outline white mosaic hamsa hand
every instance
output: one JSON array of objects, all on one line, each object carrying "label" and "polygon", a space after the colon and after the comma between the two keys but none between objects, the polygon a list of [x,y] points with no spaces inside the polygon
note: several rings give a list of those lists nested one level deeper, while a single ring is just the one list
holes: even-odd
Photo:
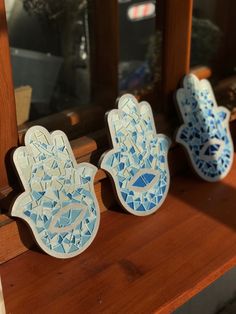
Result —
[{"label": "white mosaic hamsa hand", "polygon": [[167,155],[170,144],[170,141],[167,136],[160,134],[156,134],[152,111],[150,105],[146,102],[138,103],[136,99],[132,95],[126,94],[120,98],[118,105],[118,109],[113,110],[108,113],[108,122],[112,143],[114,148],[110,151],[102,156],[101,167],[109,173],[113,180],[116,193],[121,204],[126,210],[135,215],[141,216],[148,215],[156,211],[161,205],[165,199],[168,192],[170,179],[167,159]]},{"label": "white mosaic hamsa hand", "polygon": [[192,165],[197,174],[202,178],[211,182],[219,180],[226,176],[230,170],[233,160],[233,145],[229,129],[229,121],[230,113],[225,107],[218,107],[209,81],[205,80],[200,80],[195,76],[191,74],[184,77],[183,88],[180,88],[177,92],[177,104],[184,122],[184,123],[179,129],[176,137],[176,141],[182,144],[186,149],[191,160]]},{"label": "white mosaic hamsa hand", "polygon": [[85,163],[77,164],[66,135],[61,131],[55,131],[50,134],[45,128],[38,126],[34,126],[27,131],[25,138],[25,146],[17,148],[13,155],[13,159],[18,173],[25,190],[16,200],[12,209],[12,215],[24,219],[29,225],[39,246],[47,253],[52,256],[59,258],[67,258],[75,256],[79,254],[89,246],[93,240],[97,232],[100,219],[100,213],[93,187],[94,178],[97,168],[91,164]]}]

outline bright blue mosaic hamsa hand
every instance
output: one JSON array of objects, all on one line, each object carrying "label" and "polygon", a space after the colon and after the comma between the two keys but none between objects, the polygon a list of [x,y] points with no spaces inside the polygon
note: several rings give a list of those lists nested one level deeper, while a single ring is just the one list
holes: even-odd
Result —
[{"label": "bright blue mosaic hamsa hand", "polygon": [[229,119],[230,113],[225,107],[218,107],[210,83],[206,80],[200,80],[195,76],[191,74],[184,77],[183,88],[180,88],[177,92],[177,104],[181,114],[184,123],[179,129],[176,137],[176,141],[182,144],[186,149],[190,158],[193,168],[200,177],[211,182],[220,180],[227,175],[230,170],[233,160],[233,145],[229,129]]},{"label": "bright blue mosaic hamsa hand", "polygon": [[138,103],[136,99],[132,95],[126,94],[119,99],[118,108],[113,110],[108,113],[108,125],[113,146],[113,149],[103,155],[101,161],[101,167],[109,173],[113,181],[115,190],[121,205],[129,212],[135,215],[141,216],[148,215],[156,211],[161,205],[165,199],[168,192],[170,179],[167,159],[167,155],[170,144],[170,141],[167,136],[160,134],[157,135],[150,105],[146,102]]},{"label": "bright blue mosaic hamsa hand", "polygon": [[47,253],[52,256],[59,258],[67,258],[75,256],[79,254],[89,246],[93,240],[97,232],[100,219],[100,213],[93,187],[94,178],[97,168],[91,164],[85,163],[77,164],[66,135],[60,131],[54,131],[51,135],[45,128],[38,126],[34,126],[27,131],[25,138],[25,146],[17,148],[14,154],[13,159],[18,173],[25,190],[16,200],[12,209],[12,215],[21,218],[27,222],[30,227],[39,246]]}]

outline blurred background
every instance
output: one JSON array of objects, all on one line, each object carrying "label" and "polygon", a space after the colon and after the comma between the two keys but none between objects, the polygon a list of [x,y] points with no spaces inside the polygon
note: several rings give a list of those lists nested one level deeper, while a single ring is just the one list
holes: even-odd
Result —
[{"label": "blurred background", "polygon": [[[18,124],[33,120],[70,108],[78,106],[91,106],[91,100],[90,59],[91,55],[90,46],[90,11],[94,9],[92,0],[5,0],[7,14],[14,82],[17,96],[25,101],[24,110],[20,110],[24,116]],[[140,90],[147,88],[161,81],[162,47],[163,40],[162,29],[158,23],[162,18],[159,8],[161,1],[127,0],[117,0],[119,8],[119,39],[118,86],[120,94],[128,91],[138,94]],[[212,74],[211,80],[214,86],[218,87],[220,103],[231,109],[235,107],[236,100],[235,59],[235,47],[236,31],[234,26],[236,7],[235,1],[203,0],[194,0],[192,35],[191,62],[192,67],[203,65],[210,67]],[[228,82],[222,81],[227,78]]]}]

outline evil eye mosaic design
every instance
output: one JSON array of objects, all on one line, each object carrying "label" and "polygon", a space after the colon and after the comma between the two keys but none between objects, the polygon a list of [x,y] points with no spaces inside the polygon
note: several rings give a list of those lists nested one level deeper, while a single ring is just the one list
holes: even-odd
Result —
[{"label": "evil eye mosaic design", "polygon": [[58,258],[68,258],[79,254],[87,248],[93,240],[97,232],[100,218],[100,213],[94,191],[93,182],[97,168],[91,164],[85,163],[77,164],[66,135],[60,131],[56,131],[51,134],[44,128],[39,126],[34,126],[27,131],[25,138],[25,146],[17,148],[14,154],[13,159],[18,173],[25,190],[16,200],[12,209],[12,215],[23,219],[28,223],[32,230],[38,245],[48,254]]},{"label": "evil eye mosaic design", "polygon": [[146,102],[138,103],[136,99],[132,95],[126,94],[119,99],[118,108],[113,110],[108,113],[108,123],[113,149],[106,153],[102,156],[101,167],[109,173],[113,180],[116,193],[121,204],[126,210],[135,215],[141,216],[150,214],[156,211],[161,205],[165,199],[169,188],[169,171],[167,161],[167,155],[170,144],[170,141],[167,136],[160,134],[156,134],[152,111],[150,105]]},{"label": "evil eye mosaic design", "polygon": [[229,129],[229,119],[230,113],[225,107],[218,107],[209,81],[205,80],[200,80],[195,76],[191,74],[184,77],[183,88],[180,88],[177,92],[177,104],[184,122],[177,132],[176,141],[182,144],[186,149],[190,157],[192,165],[199,176],[208,181],[218,181],[227,175],[230,170],[233,160],[233,145]]}]

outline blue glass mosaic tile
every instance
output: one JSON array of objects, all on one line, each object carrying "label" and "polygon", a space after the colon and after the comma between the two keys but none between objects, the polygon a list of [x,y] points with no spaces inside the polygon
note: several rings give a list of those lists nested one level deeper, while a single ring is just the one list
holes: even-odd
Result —
[{"label": "blue glass mosaic tile", "polygon": [[177,132],[176,141],[182,144],[186,149],[190,158],[193,168],[200,177],[208,181],[217,181],[225,177],[228,173],[232,165],[234,149],[229,129],[229,120],[230,112],[224,107],[218,107],[214,95],[211,85],[208,80],[200,80],[195,76],[191,74],[184,77],[183,88],[180,88],[177,92],[177,104],[184,123]]},{"label": "blue glass mosaic tile", "polygon": [[112,179],[115,191],[121,204],[126,210],[135,215],[148,215],[156,211],[161,205],[165,199],[169,188],[169,173],[167,155],[170,144],[168,137],[162,134],[157,134],[150,105],[146,102],[138,103],[134,96],[127,94],[121,97],[118,103],[118,109],[113,110],[108,113],[108,123],[113,149],[103,155],[101,161],[101,167],[109,173]]},{"label": "blue glass mosaic tile", "polygon": [[56,131],[50,134],[44,127],[36,126],[29,129],[26,134],[25,141],[25,146],[16,149],[13,158],[18,173],[25,190],[16,200],[12,209],[12,215],[21,218],[26,221],[32,230],[38,245],[48,254],[58,258],[68,258],[79,254],[87,248],[93,240],[97,232],[100,219],[100,214],[93,186],[94,178],[97,168],[91,164],[85,163],[77,164],[66,135],[60,131]]}]

